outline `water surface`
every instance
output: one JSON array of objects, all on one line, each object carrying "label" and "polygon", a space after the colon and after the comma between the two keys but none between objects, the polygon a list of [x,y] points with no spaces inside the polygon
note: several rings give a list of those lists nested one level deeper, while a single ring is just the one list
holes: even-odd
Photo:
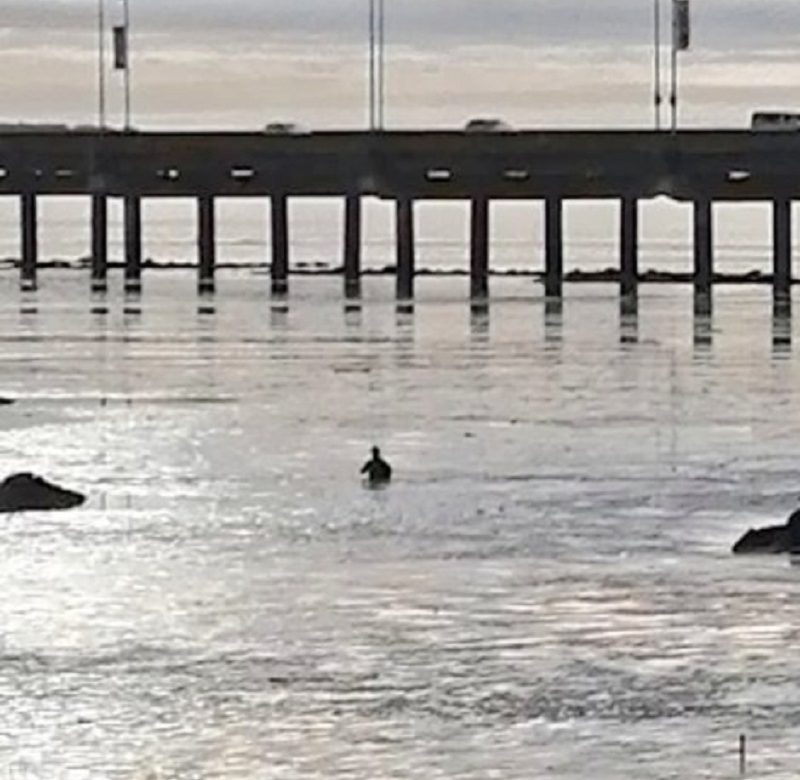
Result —
[{"label": "water surface", "polygon": [[[0,413],[3,470],[31,469],[90,494],[88,506],[65,515],[13,515],[0,526],[3,580],[0,592],[0,766],[35,777],[135,778],[504,778],[725,778],[738,774],[738,735],[749,735],[753,777],[791,778],[800,757],[799,571],[782,558],[732,559],[729,546],[750,525],[780,521],[798,502],[800,377],[791,347],[792,323],[773,322],[768,289],[737,287],[718,292],[712,320],[695,317],[685,288],[649,287],[641,296],[638,318],[622,317],[613,286],[571,286],[562,311],[547,310],[531,280],[495,280],[492,309],[472,316],[464,301],[465,280],[424,280],[414,314],[396,313],[389,279],[370,279],[362,311],[345,313],[338,278],[295,279],[288,307],[270,305],[264,275],[242,270],[221,275],[213,313],[199,313],[190,272],[158,272],[146,277],[142,300],[124,303],[116,277],[107,301],[92,301],[80,272],[49,272],[38,294],[21,298],[14,274],[0,275],[0,393],[20,400]],[[396,483],[387,491],[364,491],[357,472],[375,442],[395,465]]]}]

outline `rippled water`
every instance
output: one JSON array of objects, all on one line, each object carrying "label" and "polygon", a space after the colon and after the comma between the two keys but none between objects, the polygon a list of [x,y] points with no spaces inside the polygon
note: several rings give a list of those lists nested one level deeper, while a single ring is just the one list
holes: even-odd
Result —
[{"label": "rippled water", "polygon": [[[712,321],[695,320],[686,288],[647,288],[636,319],[621,318],[614,287],[571,286],[562,312],[547,310],[530,280],[496,280],[490,313],[470,316],[461,280],[424,280],[413,315],[395,312],[389,279],[370,279],[362,311],[344,313],[338,279],[296,279],[288,309],[269,305],[265,276],[242,271],[221,276],[214,313],[199,313],[191,273],[149,275],[141,302],[126,304],[112,292],[104,315],[90,299],[83,274],[52,272],[36,297],[20,298],[13,273],[0,276],[0,393],[20,398],[18,405],[0,411],[3,470],[32,469],[91,495],[86,508],[62,515],[18,515],[2,521],[0,608],[0,765],[10,777],[153,778],[576,778],[724,778],[738,775],[738,734],[749,736],[752,777],[791,778],[800,758],[800,571],[781,558],[732,559],[729,546],[751,524],[780,522],[800,497],[800,373],[788,342],[793,326],[772,321],[768,289],[740,287],[719,290]],[[373,443],[382,444],[397,473],[391,489],[374,493],[361,488],[357,471]]]}]

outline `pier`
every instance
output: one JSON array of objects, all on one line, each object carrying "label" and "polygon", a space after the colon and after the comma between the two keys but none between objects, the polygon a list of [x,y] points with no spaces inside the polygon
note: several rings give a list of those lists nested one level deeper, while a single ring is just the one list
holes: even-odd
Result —
[{"label": "pier", "polygon": [[773,210],[773,269],[770,278],[776,300],[788,301],[792,284],[792,201],[800,197],[800,134],[741,131],[532,131],[489,133],[439,132],[329,132],[277,135],[254,133],[162,133],[63,130],[0,132],[0,194],[20,198],[21,288],[37,289],[39,196],[91,196],[91,290],[103,292],[108,280],[108,199],[121,199],[124,205],[125,290],[136,295],[142,288],[142,200],[169,197],[193,198],[197,204],[197,288],[202,296],[215,292],[217,198],[246,197],[263,199],[271,219],[270,290],[276,298],[289,294],[291,228],[288,203],[295,197],[336,197],[344,200],[343,295],[349,302],[361,297],[362,199],[372,197],[394,202],[396,218],[396,293],[399,301],[413,301],[415,289],[415,203],[425,200],[463,200],[471,203],[470,254],[470,299],[480,302],[490,298],[490,205],[495,200],[538,200],[544,202],[545,253],[544,294],[556,300],[564,295],[564,202],[579,199],[608,199],[620,203],[620,254],[618,272],[612,276],[623,297],[635,296],[644,279],[639,270],[639,203],[660,195],[693,204],[694,267],[691,278],[698,301],[709,300],[715,283],[713,204],[728,201],[766,201]]}]

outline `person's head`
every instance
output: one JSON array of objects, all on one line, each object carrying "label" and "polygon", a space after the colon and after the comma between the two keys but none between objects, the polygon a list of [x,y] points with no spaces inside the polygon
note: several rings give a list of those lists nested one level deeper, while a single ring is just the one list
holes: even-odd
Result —
[{"label": "person's head", "polygon": [[373,458],[379,458],[380,456],[380,451],[379,447],[373,445],[372,450],[372,454]]}]

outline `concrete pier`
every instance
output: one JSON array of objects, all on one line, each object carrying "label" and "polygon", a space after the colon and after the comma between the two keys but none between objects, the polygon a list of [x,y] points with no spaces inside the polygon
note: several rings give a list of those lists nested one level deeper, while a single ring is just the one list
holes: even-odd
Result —
[{"label": "concrete pier", "polygon": [[479,301],[487,299],[489,294],[488,276],[489,272],[489,200],[484,197],[476,197],[471,200],[471,236],[470,259],[470,296],[472,301]]},{"label": "concrete pier", "polygon": [[620,290],[622,296],[627,297],[636,295],[638,287],[638,200],[634,197],[622,197],[621,202],[621,228],[620,247],[621,251]]},{"label": "concrete pier", "polygon": [[281,195],[272,195],[271,204],[272,248],[271,285],[272,296],[281,297],[288,295],[289,248],[288,206],[287,196]]},{"label": "concrete pier", "polygon": [[91,200],[91,288],[93,292],[105,292],[107,288],[108,264],[108,203],[106,195],[94,194]]},{"label": "concrete pier", "polygon": [[563,200],[554,197],[545,199],[545,296],[552,298],[558,298],[562,297],[564,272],[563,265]]},{"label": "concrete pier", "polygon": [[[397,203],[397,297],[412,301],[415,284],[414,206],[419,201],[470,201],[470,294],[473,304],[486,302],[490,285],[490,205],[495,201],[545,201],[545,294],[554,301],[562,299],[564,278],[564,202],[603,199],[621,203],[619,283],[622,298],[634,296],[643,282],[672,281],[672,274],[639,275],[639,201],[665,196],[694,207],[694,271],[691,278],[697,298],[710,301],[714,283],[750,281],[714,275],[713,203],[760,202],[773,205],[773,275],[755,275],[753,283],[773,282],[775,297],[790,299],[792,279],[791,202],[800,198],[800,134],[755,132],[742,128],[674,132],[569,129],[476,135],[461,131],[317,132],[299,138],[290,133],[270,135],[257,132],[124,132],[40,125],[0,128],[0,195],[21,198],[21,286],[37,288],[37,197],[91,196],[91,288],[105,290],[108,272],[108,199],[125,199],[125,290],[139,291],[142,277],[141,199],[190,198],[198,202],[198,287],[201,294],[213,291],[216,261],[215,198],[228,197],[272,200],[272,294],[284,297],[289,289],[289,198],[345,198],[344,292],[347,299],[361,295],[362,197]],[[609,278],[602,272],[574,276],[576,280]],[[674,278],[688,282],[686,273]]]},{"label": "concrete pier", "polygon": [[415,268],[414,203],[410,198],[400,197],[396,203],[396,231],[397,253],[396,296],[399,301],[411,301],[414,297]]},{"label": "concrete pier", "polygon": [[38,242],[37,197],[32,193],[24,193],[21,197],[20,209],[21,229],[21,248],[22,252],[21,271],[21,289],[28,291],[37,290]]},{"label": "concrete pier", "polygon": [[773,289],[775,298],[790,299],[792,279],[792,227],[791,200],[781,198],[773,201]]},{"label": "concrete pier", "polygon": [[203,295],[209,295],[215,293],[216,249],[216,215],[215,200],[213,196],[201,196],[198,200],[198,294]]},{"label": "concrete pier", "polygon": [[361,297],[361,200],[359,195],[348,195],[345,200],[344,251],[344,293],[346,299],[353,300]]},{"label": "concrete pier", "polygon": [[125,292],[135,294],[141,292],[142,252],[142,231],[141,198],[135,194],[124,198],[124,229],[125,251]]},{"label": "concrete pier", "polygon": [[713,225],[712,202],[707,199],[699,199],[694,202],[694,290],[696,296],[711,296],[713,276]]}]

